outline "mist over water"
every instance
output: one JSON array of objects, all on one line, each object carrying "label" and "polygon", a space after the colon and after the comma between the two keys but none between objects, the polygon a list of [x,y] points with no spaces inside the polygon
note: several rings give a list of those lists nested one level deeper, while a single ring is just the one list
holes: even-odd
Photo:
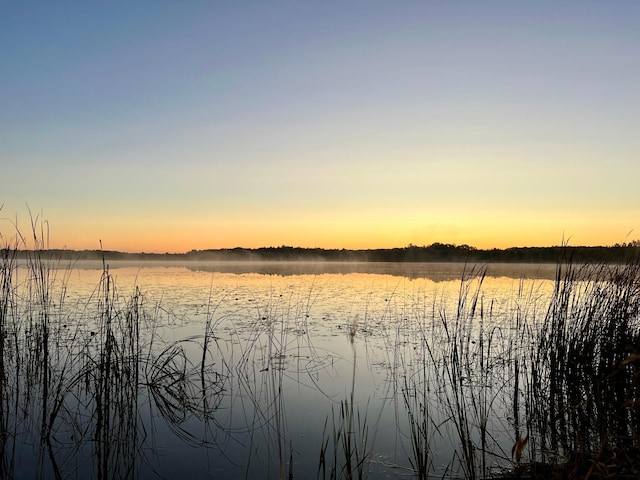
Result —
[{"label": "mist over water", "polygon": [[[251,273],[282,276],[299,275],[340,274],[360,273],[388,275],[410,279],[427,279],[435,281],[459,280],[465,272],[485,266],[488,277],[506,277],[516,279],[554,279],[556,271],[556,263],[502,263],[472,264],[445,262],[381,262],[281,261],[239,261],[209,262],[187,261],[131,261],[115,260],[107,262],[111,269],[131,268],[138,269],[157,267],[179,267],[198,272],[232,273],[236,274]],[[102,262],[81,260],[70,264],[76,269],[102,271]]]}]

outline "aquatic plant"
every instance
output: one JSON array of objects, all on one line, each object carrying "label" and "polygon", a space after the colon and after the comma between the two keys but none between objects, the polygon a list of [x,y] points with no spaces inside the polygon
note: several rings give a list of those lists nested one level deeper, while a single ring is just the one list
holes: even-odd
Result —
[{"label": "aquatic plant", "polygon": [[544,320],[537,333],[530,356],[527,401],[528,428],[532,444],[532,460],[543,465],[562,463],[569,470],[584,475],[594,462],[607,474],[639,473],[640,431],[639,375],[640,357],[638,353],[640,342],[640,264],[637,257],[622,265],[574,265],[569,262],[559,264],[554,293]]},{"label": "aquatic plant", "polygon": [[143,296],[137,286],[128,301],[119,297],[107,264],[103,262],[103,273],[94,294],[87,302],[68,305],[66,286],[71,269],[42,254],[47,248],[46,231],[36,217],[32,221],[33,247],[20,259],[17,251],[28,243],[20,233],[0,250],[0,428],[0,475],[4,478],[74,478],[85,476],[99,479],[116,478],[138,478],[140,467],[146,460],[145,443],[149,432],[142,421],[142,404],[157,411],[176,432],[189,433],[181,425],[189,415],[210,415],[220,402],[202,405],[199,385],[219,398],[225,381],[224,371],[212,371],[208,366],[191,365],[181,346],[186,340],[173,343],[159,352],[153,342],[155,333],[145,309]]}]

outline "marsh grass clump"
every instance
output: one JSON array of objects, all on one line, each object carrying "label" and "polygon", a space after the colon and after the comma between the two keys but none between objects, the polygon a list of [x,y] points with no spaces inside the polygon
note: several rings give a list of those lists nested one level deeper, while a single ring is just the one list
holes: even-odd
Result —
[{"label": "marsh grass clump", "polygon": [[[135,474],[134,463],[137,441],[137,406],[139,382],[140,348],[139,330],[141,299],[139,293],[133,296],[131,304],[124,310],[115,307],[112,281],[106,269],[99,288],[101,297],[96,317],[88,318],[68,309],[65,303],[65,279],[56,276],[61,270],[41,257],[41,249],[35,249],[22,266],[5,262],[2,272],[4,317],[2,337],[11,336],[12,342],[3,343],[11,352],[4,351],[2,367],[3,384],[3,416],[13,425],[5,431],[9,434],[4,445],[11,444],[3,458],[5,478],[34,475],[56,478],[67,478],[74,475],[90,475],[94,478],[110,478],[112,472],[125,479]],[[76,457],[87,454],[88,445],[93,445],[91,471],[77,470]],[[16,451],[24,455],[32,447],[37,461],[34,466],[21,463],[21,456],[14,456]]]},{"label": "marsh grass clump", "polygon": [[527,428],[531,433],[532,451],[532,467],[543,465],[559,465],[573,476],[589,475],[593,478],[603,478],[608,475],[640,474],[640,275],[640,262],[635,258],[622,265],[575,266],[570,263],[559,264],[552,298],[547,313],[535,339],[529,360],[529,375],[527,379]]},{"label": "marsh grass clump", "polygon": [[467,271],[461,280],[457,305],[454,309],[435,308],[432,323],[420,318],[414,358],[401,360],[394,373],[408,419],[411,444],[409,459],[414,474],[419,478],[437,475],[433,463],[434,446],[446,438],[452,439],[453,454],[443,474],[472,478],[491,478],[504,472],[540,478],[577,478],[640,474],[640,318],[640,269],[637,259],[621,265],[574,265],[562,261],[549,298],[542,306],[534,290],[527,292],[521,280],[515,300],[500,312],[492,300],[486,301],[482,288],[485,275],[483,268]]},{"label": "marsh grass clump", "polygon": [[444,311],[439,312],[443,333],[442,342],[436,362],[440,381],[439,400],[446,417],[442,424],[452,424],[456,440],[454,454],[448,469],[467,478],[488,478],[496,466],[504,465],[508,460],[503,441],[498,441],[497,435],[504,436],[509,427],[505,419],[504,408],[513,380],[512,365],[508,362],[513,353],[513,345],[508,338],[518,334],[494,314],[492,302],[486,307],[482,288],[486,275],[486,267],[473,268],[463,273],[454,317],[449,319]]},{"label": "marsh grass clump", "polygon": [[[189,339],[165,346],[157,344],[154,323],[146,311],[144,297],[137,286],[128,300],[119,296],[106,261],[98,286],[86,303],[67,304],[66,286],[73,265],[66,266],[44,254],[47,249],[46,233],[36,218],[32,222],[33,238],[29,241],[18,232],[0,250],[0,478],[138,478],[145,463],[149,426],[143,418],[143,410],[157,412],[175,432],[194,438],[184,425],[189,416],[211,417],[219,404],[226,376],[223,370],[212,368],[207,355],[202,355],[202,365],[191,364],[182,345],[197,340]],[[201,348],[212,348],[201,341]]]}]

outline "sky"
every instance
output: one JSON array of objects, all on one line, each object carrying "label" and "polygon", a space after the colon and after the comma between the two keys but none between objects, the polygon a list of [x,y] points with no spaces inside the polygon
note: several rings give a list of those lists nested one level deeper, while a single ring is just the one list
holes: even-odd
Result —
[{"label": "sky", "polygon": [[276,246],[364,249],[443,243],[466,244],[479,248],[561,245],[609,245],[640,239],[640,1],[560,1],[252,1],[20,2],[0,0],[0,232],[5,242],[16,232],[30,233],[30,216],[47,226],[49,248],[121,250],[132,252],[185,252],[193,249]]}]

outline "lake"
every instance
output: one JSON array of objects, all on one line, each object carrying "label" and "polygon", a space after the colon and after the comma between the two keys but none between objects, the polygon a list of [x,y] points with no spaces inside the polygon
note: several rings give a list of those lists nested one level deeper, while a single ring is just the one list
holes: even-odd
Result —
[{"label": "lake", "polygon": [[110,263],[106,272],[101,263],[80,262],[65,264],[12,267],[11,289],[5,295],[2,423],[4,427],[2,469],[5,474],[21,478],[292,478],[415,478],[421,471],[440,477],[468,477],[470,471],[495,474],[514,465],[511,449],[523,428],[523,412],[519,410],[517,355],[529,340],[522,332],[544,319],[554,287],[556,265],[495,264],[476,266],[457,264],[397,263]]}]

